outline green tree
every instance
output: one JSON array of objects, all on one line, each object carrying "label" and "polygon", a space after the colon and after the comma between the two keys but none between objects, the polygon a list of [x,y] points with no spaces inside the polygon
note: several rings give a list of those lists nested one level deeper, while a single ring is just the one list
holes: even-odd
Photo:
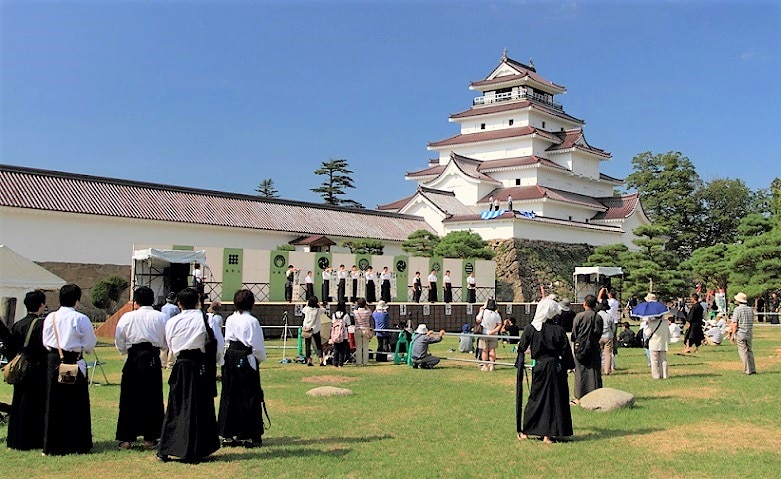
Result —
[{"label": "green tree", "polygon": [[727,291],[729,277],[733,267],[732,253],[731,249],[735,245],[718,244],[713,246],[699,248],[693,252],[690,258],[685,262],[681,266],[682,271],[688,273],[694,281],[700,282],[709,288],[719,288]]},{"label": "green tree", "polygon": [[277,251],[296,251],[296,247],[294,245],[288,244],[280,244],[282,245],[278,245],[275,249]]},{"label": "green tree", "polygon": [[360,254],[383,255],[384,245],[381,240],[367,239],[360,239],[358,240],[351,240],[343,242],[340,246],[348,248],[352,254]]},{"label": "green tree", "polygon": [[470,231],[462,231],[451,232],[442,238],[438,245],[434,248],[433,255],[449,258],[478,258],[490,260],[494,257],[495,253],[487,247],[488,243],[482,239],[479,235]]},{"label": "green tree", "polygon": [[622,267],[622,260],[629,251],[629,248],[623,244],[611,244],[597,247],[584,264],[584,266],[611,266]]},{"label": "green tree", "polygon": [[353,200],[341,198],[346,194],[344,190],[355,188],[351,175],[354,172],[348,168],[348,162],[343,159],[333,159],[326,162],[322,162],[321,167],[313,171],[317,175],[325,176],[325,180],[322,182],[320,187],[314,188],[310,190],[322,196],[326,204],[337,206],[346,206],[358,208],[363,208],[363,205]]},{"label": "green tree", "polygon": [[669,230],[666,226],[648,225],[636,228],[633,232],[637,237],[633,242],[641,250],[628,252],[621,257],[625,271],[625,286],[624,291],[629,295],[634,294],[643,295],[648,292],[654,292],[664,297],[671,297],[679,295],[688,286],[683,276],[678,269],[678,259],[676,255],[665,250],[665,243]]},{"label": "green tree", "polygon": [[103,309],[110,315],[116,312],[118,303],[123,292],[127,289],[129,285],[127,280],[118,276],[110,276],[97,282],[91,290],[90,294],[93,305],[98,308]]},{"label": "green tree", "polygon": [[401,247],[403,251],[413,256],[431,257],[440,240],[440,239],[436,234],[429,231],[421,229],[414,232],[409,235],[408,239],[401,243]]},{"label": "green tree", "polygon": [[684,259],[700,245],[703,213],[701,204],[695,195],[702,182],[691,161],[679,152],[671,152],[655,155],[648,151],[637,155],[632,159],[633,171],[626,179],[626,185],[637,190],[645,210],[654,224],[669,228],[669,238],[664,247],[667,251],[674,252]]},{"label": "green tree", "polygon": [[737,231],[737,239],[744,243],[747,239],[761,235],[770,231],[773,227],[773,223],[771,219],[756,213],[752,213],[743,218],[736,229]]},{"label": "green tree", "polygon": [[261,183],[257,186],[255,190],[258,194],[259,197],[266,198],[275,198],[279,197],[278,191],[274,184],[273,179],[269,178],[261,181]]},{"label": "green tree", "polygon": [[777,219],[781,219],[781,179],[775,177],[771,182],[769,190],[770,196],[769,204],[769,208],[771,216]]},{"label": "green tree", "polygon": [[741,244],[735,246],[732,256],[732,269],[729,279],[729,294],[734,294],[740,291],[744,292],[748,295],[755,297],[768,291],[781,289],[781,225],[777,221],[770,231],[746,238]]},{"label": "green tree", "polygon": [[757,205],[755,199],[757,195],[748,188],[741,179],[715,179],[699,189],[696,196],[703,206],[703,229],[700,241],[702,246],[712,246],[720,243],[727,244],[733,243],[737,237],[737,228],[741,219],[751,212],[756,210]]}]

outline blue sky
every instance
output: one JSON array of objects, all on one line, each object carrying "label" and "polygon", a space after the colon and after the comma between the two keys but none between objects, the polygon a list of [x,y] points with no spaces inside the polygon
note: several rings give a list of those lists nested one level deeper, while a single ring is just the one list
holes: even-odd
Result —
[{"label": "blue sky", "polygon": [[603,164],[603,173],[622,178],[631,172],[631,158],[642,151],[680,151],[692,160],[703,179],[741,178],[753,189],[767,187],[774,176],[780,176],[781,2],[775,1],[395,1],[156,1],[46,2],[5,0],[0,3],[0,163],[251,194],[261,179],[272,178],[283,198],[321,202],[311,190],[323,180],[312,172],[328,159],[343,158],[349,162],[357,188],[348,195],[370,208],[412,194],[415,185],[403,179],[405,172],[422,169],[434,155],[425,145],[459,133],[447,116],[468,108],[478,92],[468,91],[468,84],[491,73],[506,46],[510,57],[525,63],[532,56],[539,74],[569,89],[558,98],[568,113],[586,121],[586,136],[591,145],[611,151],[613,159]]}]

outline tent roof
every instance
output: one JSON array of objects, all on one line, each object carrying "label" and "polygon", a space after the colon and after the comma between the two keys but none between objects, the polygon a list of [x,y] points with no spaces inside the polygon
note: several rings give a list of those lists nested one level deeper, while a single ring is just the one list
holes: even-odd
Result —
[{"label": "tent roof", "polygon": [[610,277],[623,275],[622,267],[611,267],[597,266],[595,267],[576,267],[573,276],[578,275],[582,275],[597,274],[601,276],[606,276]]},{"label": "tent roof", "polygon": [[192,251],[186,250],[168,250],[152,248],[135,250],[131,258],[135,261],[140,260],[150,260],[154,263],[192,263],[197,262],[205,266],[206,264],[206,255],[205,250]]},{"label": "tent roof", "polygon": [[5,245],[0,245],[0,269],[3,273],[0,277],[0,286],[3,287],[54,290],[58,289],[67,283],[66,281],[33,262],[15,252]]}]

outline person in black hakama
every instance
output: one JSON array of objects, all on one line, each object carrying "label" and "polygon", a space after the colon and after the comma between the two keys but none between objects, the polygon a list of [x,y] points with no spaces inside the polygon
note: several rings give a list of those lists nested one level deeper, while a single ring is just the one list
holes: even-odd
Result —
[{"label": "person in black hakama", "polygon": [[[94,334],[94,328],[88,317],[74,310],[81,299],[81,290],[76,284],[66,284],[59,291],[60,308],[46,316],[43,327],[43,344],[49,351],[47,359],[47,397],[44,418],[44,433],[43,454],[48,455],[60,455],[89,452],[93,446],[91,427],[90,402],[87,377],[86,363],[82,357],[83,352],[90,353],[94,351],[97,340]],[[79,365],[75,384],[58,383],[58,368],[61,363]]]},{"label": "person in black hakama", "polygon": [[287,272],[286,272],[284,289],[285,293],[285,301],[291,303],[293,298],[293,294],[295,274],[295,270],[293,265],[289,265]]},{"label": "person in black hakama", "polygon": [[[523,440],[533,435],[542,437],[544,442],[551,443],[557,438],[573,436],[573,432],[567,378],[567,371],[574,368],[574,360],[568,339],[562,327],[547,321],[559,314],[559,306],[550,295],[539,303],[532,323],[526,326],[518,346],[518,357],[516,361],[517,373],[516,416],[518,439]],[[525,409],[521,417],[522,399],[522,384],[526,349],[530,349],[530,355],[535,362],[532,372],[532,381]]]},{"label": "person in black hakama", "polygon": [[387,265],[383,270],[381,274],[381,299],[387,303],[391,302],[391,274],[388,270]]},{"label": "person in black hakama", "polygon": [[574,317],[573,324],[572,338],[575,360],[574,399],[571,404],[578,404],[582,397],[592,391],[602,387],[601,368],[601,350],[599,341],[602,334],[603,324],[602,318],[596,312],[597,300],[594,295],[589,294],[585,298],[583,303],[585,310]]},{"label": "person in black hakama", "polygon": [[138,309],[124,314],[117,324],[115,335],[115,344],[120,354],[127,355],[122,371],[119,404],[119,412],[115,437],[121,449],[129,449],[139,436],[143,436],[145,448],[150,449],[156,446],[159,437],[164,415],[161,351],[165,349],[165,327],[168,317],[166,313],[157,311],[152,307],[155,299],[154,293],[150,288],[143,286],[134,290],[133,299]]},{"label": "person in black hakama", "polygon": [[432,270],[428,278],[429,285],[428,298],[428,302],[434,302],[438,301],[437,279],[436,270]]},{"label": "person in black hakama", "polygon": [[350,272],[351,284],[351,297],[350,299],[353,303],[357,301],[358,295],[358,282],[360,277],[360,273],[356,265],[353,265]]},{"label": "person in black hakama", "polygon": [[443,278],[443,301],[446,303],[451,303],[453,299],[452,288],[452,281],[450,275],[450,270],[447,270]]},{"label": "person in black hakama", "polygon": [[314,295],[314,280],[312,275],[312,271],[308,271],[305,280],[305,286],[306,290],[305,299],[307,300]]},{"label": "person in black hakama", "polygon": [[14,389],[7,435],[7,447],[11,449],[24,450],[39,449],[43,448],[44,422],[44,413],[46,404],[47,376],[46,368],[48,352],[42,343],[43,321],[42,315],[45,309],[45,295],[40,289],[26,294],[24,301],[28,314],[13,325],[10,332],[17,351],[20,351],[28,362],[29,368],[20,383],[14,385]]},{"label": "person in black hakama", "polygon": [[700,303],[698,294],[694,293],[690,297],[692,302],[685,321],[688,323],[688,328],[684,336],[684,342],[685,346],[684,353],[689,353],[693,345],[696,353],[704,340],[704,309]]},{"label": "person in black hakama", "polygon": [[340,267],[337,273],[337,278],[338,282],[337,287],[337,302],[342,301],[347,302],[346,291],[346,280],[347,272],[344,265],[340,265]]},{"label": "person in black hakama", "polygon": [[169,380],[168,406],[165,413],[157,455],[160,460],[166,461],[171,456],[179,457],[187,462],[198,462],[220,448],[214,405],[214,398],[216,391],[216,371],[217,348],[213,330],[207,323],[204,313],[198,308],[199,302],[198,292],[191,288],[187,288],[178,294],[179,304],[183,312],[166,322],[166,340],[168,347],[174,351],[176,358]]},{"label": "person in black hakama", "polygon": [[234,296],[235,313],[230,316],[226,322],[225,340],[228,345],[222,370],[222,389],[218,419],[219,433],[223,440],[222,446],[243,446],[249,448],[261,445],[264,428],[262,417],[262,406],[264,397],[260,381],[259,366],[261,362],[266,360],[266,356],[263,333],[258,319],[251,315],[254,299],[253,293],[248,290],[238,290]]},{"label": "person in black hakama", "polygon": [[467,279],[467,303],[471,304],[476,303],[476,279],[474,273],[470,273]]},{"label": "person in black hakama", "polygon": [[376,297],[375,280],[376,276],[371,265],[367,269],[365,276],[366,282],[366,290],[365,294],[367,303],[371,304],[376,302]]},{"label": "person in black hakama", "polygon": [[330,267],[326,267],[322,272],[322,279],[321,296],[324,302],[331,302],[330,287],[330,280],[332,275],[332,271]]},{"label": "person in black hakama", "polygon": [[413,302],[418,303],[420,302],[422,291],[422,283],[420,275],[420,272],[416,272],[413,281]]}]

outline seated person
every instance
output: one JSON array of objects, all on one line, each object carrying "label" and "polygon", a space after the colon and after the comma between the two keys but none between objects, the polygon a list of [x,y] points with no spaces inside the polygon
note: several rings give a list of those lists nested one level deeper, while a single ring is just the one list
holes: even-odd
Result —
[{"label": "seated person", "polygon": [[441,330],[438,334],[428,330],[425,324],[420,324],[415,331],[415,334],[412,339],[411,349],[412,353],[412,364],[413,368],[432,369],[440,362],[440,358],[431,355],[428,351],[428,345],[440,342],[445,334],[445,330]]},{"label": "seated person", "polygon": [[464,353],[469,353],[473,352],[474,342],[472,337],[467,335],[473,332],[469,324],[463,324],[461,331],[462,335],[460,337],[459,342],[459,346],[458,351]]},{"label": "seated person", "polygon": [[622,330],[619,334],[619,345],[622,347],[637,347],[636,338],[636,332],[632,331],[628,322],[622,322]]},{"label": "seated person", "polygon": [[681,328],[675,321],[675,316],[668,316],[668,320],[669,326],[668,324],[670,334],[670,338],[669,343],[676,343],[681,341],[682,332]]},{"label": "seated person", "polygon": [[707,345],[715,346],[719,346],[721,344],[723,337],[723,333],[720,327],[716,326],[716,320],[710,320],[706,323],[709,327],[705,332],[705,341]]}]

